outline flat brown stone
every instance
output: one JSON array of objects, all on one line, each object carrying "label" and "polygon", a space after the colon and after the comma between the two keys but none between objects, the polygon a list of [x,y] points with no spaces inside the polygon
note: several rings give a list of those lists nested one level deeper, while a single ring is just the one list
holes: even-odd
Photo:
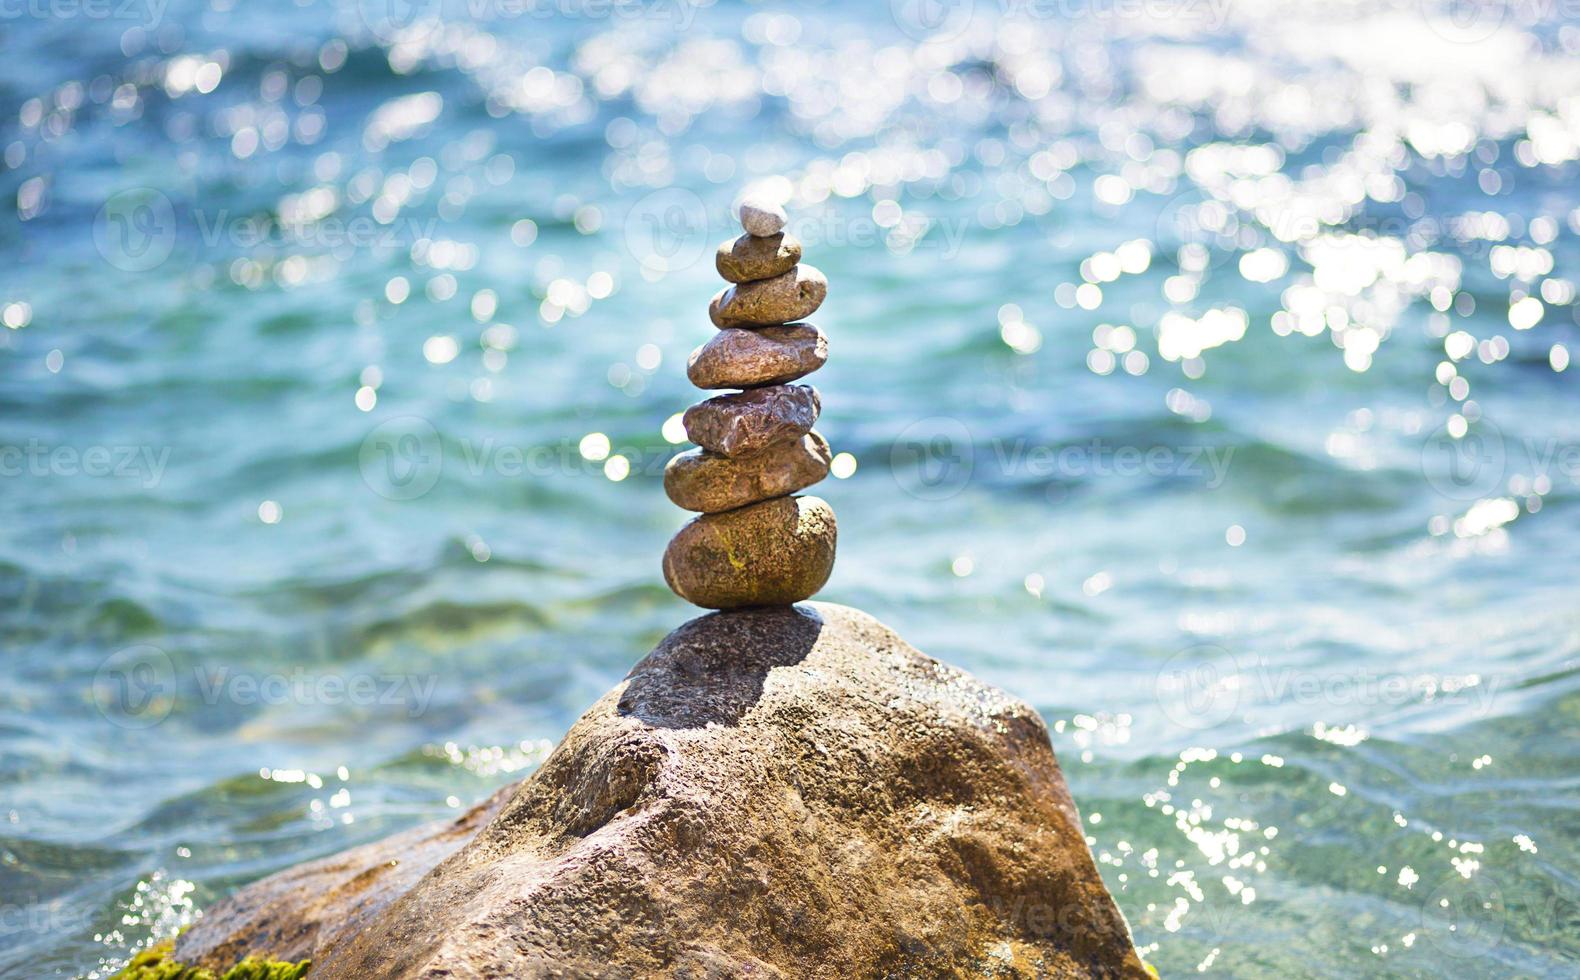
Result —
[{"label": "flat brown stone", "polygon": [[716,269],[722,277],[731,283],[742,283],[773,278],[794,268],[801,258],[803,246],[792,236],[782,233],[767,237],[744,235],[720,245],[716,253]]},{"label": "flat brown stone", "polygon": [[827,282],[822,273],[812,266],[802,264],[774,278],[737,284],[721,290],[710,302],[709,316],[716,327],[761,326],[784,324],[805,319],[818,309],[827,295]]},{"label": "flat brown stone", "polygon": [[807,605],[709,614],[678,627],[579,719],[536,772],[463,817],[283,872],[215,903],[176,942],[176,959],[223,972],[243,953],[313,962],[310,980],[474,980],[478,978],[850,980],[854,978],[998,978],[1002,980],[1147,980],[1123,917],[1102,881],[1042,720],[1026,703],[918,651],[874,617],[842,605]]},{"label": "flat brown stone", "polygon": [[815,496],[782,497],[715,514],[704,514],[684,526],[669,543],[663,561],[664,578],[675,593],[695,605],[716,609],[789,604],[811,597],[826,582],[833,568],[836,546],[836,522],[831,506]]},{"label": "flat brown stone", "polygon": [[805,385],[773,385],[710,398],[687,409],[683,416],[683,422],[688,438],[702,448],[729,457],[750,456],[778,442],[810,432],[820,413],[820,400],[815,388]]},{"label": "flat brown stone", "polygon": [[670,460],[664,472],[664,488],[671,501],[683,509],[708,513],[715,513],[790,494],[809,487],[825,478],[830,469],[831,451],[822,435],[814,431],[802,437],[775,444],[753,456],[734,459],[698,449],[679,454]]},{"label": "flat brown stone", "polygon": [[706,343],[695,350],[688,361],[687,374],[693,384],[702,389],[744,388],[784,383],[798,379],[819,369],[828,359],[827,337],[813,324],[799,323],[753,329],[727,328],[720,330]]}]

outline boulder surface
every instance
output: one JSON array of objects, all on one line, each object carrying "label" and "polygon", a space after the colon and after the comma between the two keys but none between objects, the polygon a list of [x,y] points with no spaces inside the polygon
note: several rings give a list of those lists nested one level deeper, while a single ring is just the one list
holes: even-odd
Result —
[{"label": "boulder surface", "polygon": [[721,978],[1146,977],[1123,918],[1100,878],[1040,717],[1025,704],[917,651],[876,620],[847,606],[809,604],[708,614],[676,629],[576,723],[537,773],[457,819],[290,870],[239,891],[179,938],[176,960],[223,969],[244,953],[314,961],[311,978]]}]

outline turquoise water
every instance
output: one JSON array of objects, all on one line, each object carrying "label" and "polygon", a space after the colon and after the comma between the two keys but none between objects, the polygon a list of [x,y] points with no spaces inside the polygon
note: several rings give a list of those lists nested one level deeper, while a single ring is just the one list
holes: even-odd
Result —
[{"label": "turquoise water", "polygon": [[139,3],[6,8],[0,64],[0,250],[0,975],[100,977],[243,882],[450,812],[531,770],[579,713],[691,610],[662,586],[658,557],[684,516],[661,493],[666,421],[692,401],[683,361],[710,334],[711,251],[748,183],[786,195],[809,260],[828,274],[832,361],[816,378],[843,476],[819,487],[841,519],[840,561],[823,597],[867,609],[924,649],[1027,698],[1046,718],[1102,867],[1147,956],[1167,976],[1565,976],[1580,954],[1579,692],[1580,426],[1575,387],[1580,28],[1563,5],[1043,4],[401,4]]}]

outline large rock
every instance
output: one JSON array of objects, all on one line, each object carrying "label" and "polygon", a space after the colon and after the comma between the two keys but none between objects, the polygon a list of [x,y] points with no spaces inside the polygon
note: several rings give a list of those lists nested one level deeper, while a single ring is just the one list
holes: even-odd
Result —
[{"label": "large rock", "polygon": [[[1102,884],[1041,720],[1029,706],[915,650],[879,622],[851,608],[821,604],[707,615],[678,628],[577,722],[537,774],[458,820],[405,838],[433,842],[413,862],[401,837],[298,868],[246,888],[218,906],[177,942],[177,959],[212,968],[234,964],[238,950],[315,961],[310,980],[345,978],[755,978],[833,980],[852,978],[1145,977],[1124,921]],[[429,856],[459,837],[466,842],[430,870]]]}]

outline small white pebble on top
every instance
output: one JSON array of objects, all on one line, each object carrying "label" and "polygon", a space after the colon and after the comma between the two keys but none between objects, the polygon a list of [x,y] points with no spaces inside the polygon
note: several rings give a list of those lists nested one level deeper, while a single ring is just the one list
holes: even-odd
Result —
[{"label": "small white pebble on top", "polygon": [[788,220],[785,210],[779,205],[761,197],[749,197],[740,204],[740,219],[745,232],[756,237],[769,237],[783,232]]}]

